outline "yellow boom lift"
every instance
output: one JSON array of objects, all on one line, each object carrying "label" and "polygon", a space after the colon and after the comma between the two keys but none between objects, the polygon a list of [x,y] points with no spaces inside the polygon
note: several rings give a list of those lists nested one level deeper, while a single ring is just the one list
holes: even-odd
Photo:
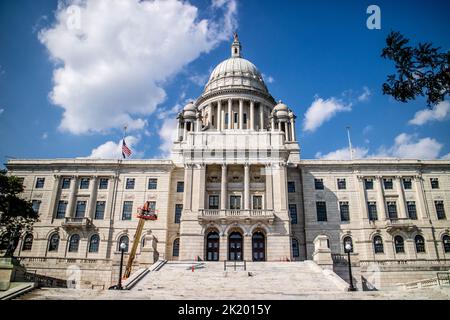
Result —
[{"label": "yellow boom lift", "polygon": [[137,216],[139,220],[135,235],[134,237],[133,244],[128,260],[127,265],[122,279],[126,279],[131,275],[132,265],[135,258],[137,249],[139,244],[140,244],[140,240],[144,226],[146,220],[157,220],[157,215],[155,209],[150,207],[150,201],[146,201],[143,207],[138,209],[138,214]]}]

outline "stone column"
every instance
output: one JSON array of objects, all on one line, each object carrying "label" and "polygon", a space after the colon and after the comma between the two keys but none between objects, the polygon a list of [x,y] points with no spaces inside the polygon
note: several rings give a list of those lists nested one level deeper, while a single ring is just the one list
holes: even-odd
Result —
[{"label": "stone column", "polygon": [[418,219],[427,219],[428,215],[426,209],[426,205],[424,197],[422,185],[421,180],[422,179],[420,175],[416,175],[415,177],[414,175],[414,180],[416,195],[417,200],[418,204]]},{"label": "stone column", "polygon": [[254,101],[252,101],[254,100],[250,101],[250,122],[248,127],[247,128],[251,129],[249,130],[254,130]]},{"label": "stone column", "polygon": [[221,118],[222,116],[222,112],[221,101],[219,100],[217,104],[217,121],[216,126],[218,131],[222,131],[222,122]]},{"label": "stone column", "polygon": [[74,211],[76,199],[77,190],[78,186],[78,177],[76,176],[72,176],[71,178],[70,187],[69,198],[66,213],[65,217],[73,217],[74,215]]},{"label": "stone column", "polygon": [[274,132],[275,132],[275,120],[273,116],[271,118],[271,131]]},{"label": "stone column", "polygon": [[177,119],[177,136],[176,141],[179,141],[180,139],[180,135],[181,123],[180,119]]},{"label": "stone column", "polygon": [[295,119],[294,116],[291,120],[291,129],[292,137],[292,141],[297,141],[296,139],[295,124]]},{"label": "stone column", "polygon": [[205,203],[206,183],[206,165],[204,164],[200,164],[198,165],[199,175],[199,202],[198,204],[199,210],[205,209]]},{"label": "stone column", "polygon": [[185,172],[184,179],[185,189],[183,195],[183,209],[186,210],[190,211],[192,206],[192,192],[193,166],[190,164],[186,164],[185,167]]},{"label": "stone column", "polygon": [[358,191],[360,200],[360,204],[361,214],[360,219],[368,220],[367,200],[366,195],[364,179],[364,176],[357,176],[358,184]]},{"label": "stone column", "polygon": [[266,205],[265,209],[269,210],[273,210],[273,184],[272,169],[271,164],[266,164],[265,169],[266,188],[265,193],[265,201]]},{"label": "stone column", "polygon": [[264,108],[263,104],[260,104],[260,108],[259,106],[260,112],[260,130],[263,130],[264,128],[264,111],[263,113]]},{"label": "stone column", "polygon": [[221,130],[225,130],[226,129],[225,126],[225,105],[224,107],[221,111]]},{"label": "stone column", "polygon": [[398,202],[399,214],[399,218],[407,218],[406,204],[405,199],[404,192],[402,184],[402,177],[400,176],[396,176],[395,178],[398,196]]},{"label": "stone column", "polygon": [[279,164],[280,174],[280,189],[281,201],[281,205],[280,209],[283,210],[287,210],[288,206],[287,201],[288,203],[287,180],[287,164],[283,162]]},{"label": "stone column", "polygon": [[188,121],[184,120],[183,136],[183,141],[186,141],[187,139],[187,122]]},{"label": "stone column", "polygon": [[61,175],[54,175],[54,182],[49,206],[48,217],[49,219],[53,219],[55,216],[56,205],[58,197],[60,187],[61,179]]},{"label": "stone column", "polygon": [[115,196],[116,194],[117,196],[116,189],[116,184],[118,184],[119,177],[114,175],[108,177],[108,192],[107,201],[105,209],[105,219],[108,220],[113,220],[114,214],[114,209],[115,207],[114,202],[116,201]]},{"label": "stone column", "polygon": [[223,210],[225,210],[227,206],[227,166],[226,164],[222,164],[221,186],[221,205],[220,209]]},{"label": "stone column", "polygon": [[244,233],[243,240],[243,259],[250,262],[251,260],[252,262],[252,234],[250,233]]},{"label": "stone column", "polygon": [[92,179],[91,190],[89,200],[89,206],[87,218],[88,216],[90,219],[94,219],[95,212],[96,208],[97,192],[98,188],[98,176],[94,176]]},{"label": "stone column", "polygon": [[383,185],[383,181],[382,176],[376,176],[377,192],[377,200],[379,212],[378,217],[379,220],[382,221],[386,220],[387,216],[386,215],[386,205],[385,201]]},{"label": "stone column", "polygon": [[284,121],[285,136],[285,141],[289,141],[289,128],[287,120],[285,123]]},{"label": "stone column", "polygon": [[232,110],[232,99],[228,99],[228,129],[233,129],[233,123],[232,119],[233,121]]},{"label": "stone column", "polygon": [[242,130],[243,128],[243,100],[241,99],[239,99],[239,129]]},{"label": "stone column", "polygon": [[245,210],[249,210],[250,208],[250,166],[247,162],[244,166],[244,208]]},{"label": "stone column", "polygon": [[[200,132],[202,127],[201,120],[201,116],[200,112],[197,112],[196,119],[196,131],[199,132]],[[194,131],[192,127],[191,130],[192,131]]]}]

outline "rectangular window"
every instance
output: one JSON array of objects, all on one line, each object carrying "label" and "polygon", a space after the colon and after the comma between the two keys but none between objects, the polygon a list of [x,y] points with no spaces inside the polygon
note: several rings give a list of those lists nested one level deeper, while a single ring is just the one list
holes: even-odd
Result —
[{"label": "rectangular window", "polygon": [[237,210],[241,209],[241,196],[236,196],[232,195],[231,197],[230,195],[230,209],[234,209]]},{"label": "rectangular window", "polygon": [[364,179],[365,187],[366,190],[372,190],[373,188],[373,179]]},{"label": "rectangular window", "polygon": [[62,179],[62,189],[69,189],[70,187],[71,178],[66,177]]},{"label": "rectangular window", "polygon": [[245,112],[243,115],[243,124],[247,124],[247,115]]},{"label": "rectangular window", "polygon": [[410,178],[404,178],[403,181],[403,186],[405,190],[409,190],[412,189],[412,182]]},{"label": "rectangular window", "polygon": [[393,180],[390,178],[385,178],[387,179],[383,179],[384,187],[384,189],[388,190],[393,189]]},{"label": "rectangular window", "polygon": [[124,201],[123,206],[122,216],[122,220],[131,220],[132,217],[133,201]]},{"label": "rectangular window", "polygon": [[151,190],[156,190],[157,188],[157,179],[155,178],[150,178],[148,182],[148,189]]},{"label": "rectangular window", "polygon": [[297,224],[297,208],[296,204],[289,204],[289,211],[291,219],[291,223],[293,224]]},{"label": "rectangular window", "polygon": [[439,189],[439,182],[438,178],[430,178],[431,186],[432,189]]},{"label": "rectangular window", "polygon": [[446,219],[445,208],[444,210],[444,205],[443,201],[435,201],[435,205],[437,216],[438,219],[443,220],[441,219]]},{"label": "rectangular window", "polygon": [[39,213],[40,205],[41,205],[41,201],[39,200],[32,200],[32,206],[33,210],[37,213]]},{"label": "rectangular window", "polygon": [[219,209],[219,196],[217,195],[210,195],[209,198],[209,209]]},{"label": "rectangular window", "polygon": [[178,181],[177,184],[177,192],[180,193],[184,192],[184,181]]},{"label": "rectangular window", "polygon": [[81,178],[80,180],[80,184],[79,188],[82,189],[89,189],[89,187],[90,179],[88,178]]},{"label": "rectangular window", "polygon": [[288,181],[288,193],[295,193],[296,189],[295,186],[295,182],[293,181]]},{"label": "rectangular window", "polygon": [[372,221],[378,220],[377,211],[377,209],[376,202],[368,202],[368,208],[369,220]]},{"label": "rectangular window", "polygon": [[407,211],[409,219],[416,220],[417,220],[417,214],[416,205],[414,201],[408,201],[407,204]]},{"label": "rectangular window", "polygon": [[326,203],[322,201],[318,201],[320,202],[316,202],[316,205],[317,221],[327,222],[327,216]]},{"label": "rectangular window", "polygon": [[238,123],[238,113],[234,113],[234,123]]},{"label": "rectangular window", "polygon": [[340,211],[341,221],[345,222],[346,221],[350,221],[349,210],[349,205],[347,201],[341,201],[340,203],[339,201],[339,205]]},{"label": "rectangular window", "polygon": [[126,189],[134,189],[135,185],[135,179],[133,178],[127,178],[126,181]]},{"label": "rectangular window", "polygon": [[337,179],[338,189],[341,190],[345,190],[346,188],[346,179],[342,178],[341,179]]},{"label": "rectangular window", "polygon": [[150,210],[154,210],[152,211],[156,210],[156,201],[149,201],[149,206]]},{"label": "rectangular window", "polygon": [[228,120],[229,116],[228,118],[228,113],[225,113],[225,124],[227,125],[229,121]]},{"label": "rectangular window", "polygon": [[397,206],[395,201],[389,201],[388,203],[387,201],[387,205],[388,215],[389,219],[398,219]]},{"label": "rectangular window", "polygon": [[95,214],[94,219],[99,220],[100,220],[104,219],[105,205],[105,201],[97,201],[96,204]]},{"label": "rectangular window", "polygon": [[261,210],[262,208],[262,196],[253,196],[253,209],[256,210]]},{"label": "rectangular window", "polygon": [[76,206],[75,218],[81,218],[85,217],[86,205],[86,201],[77,201]]},{"label": "rectangular window", "polygon": [[45,178],[37,178],[35,188],[43,188],[45,183]]},{"label": "rectangular window", "polygon": [[314,179],[315,187],[316,190],[323,190],[324,188],[323,179]]},{"label": "rectangular window", "polygon": [[107,178],[100,178],[99,183],[99,189],[108,189],[108,185],[109,179]]},{"label": "rectangular window", "polygon": [[178,224],[179,223],[180,223],[182,211],[183,209],[183,205],[181,204],[176,204],[175,207],[175,213],[174,222]]},{"label": "rectangular window", "polygon": [[56,219],[63,219],[65,218],[66,210],[68,202],[66,201],[59,201],[58,203],[56,215]]}]

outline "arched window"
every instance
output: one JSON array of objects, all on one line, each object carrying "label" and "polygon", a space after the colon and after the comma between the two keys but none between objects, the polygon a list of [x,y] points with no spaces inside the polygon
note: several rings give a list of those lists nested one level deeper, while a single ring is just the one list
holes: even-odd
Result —
[{"label": "arched window", "polygon": [[33,239],[33,235],[31,233],[27,233],[29,234],[26,234],[23,240],[22,251],[29,251],[32,249]]},{"label": "arched window", "polygon": [[424,238],[420,235],[417,235],[414,240],[415,240],[415,245],[417,254],[418,253],[424,253],[425,251],[425,242]]},{"label": "arched window", "polygon": [[69,246],[68,251],[71,252],[78,252],[80,237],[78,234],[75,234],[71,236],[69,242]]},{"label": "arched window", "polygon": [[396,235],[398,236],[395,236],[394,240],[395,252],[398,253],[403,253],[405,252],[404,245],[404,240],[402,236]]},{"label": "arched window", "polygon": [[5,233],[1,235],[0,240],[0,250],[6,250],[8,248],[10,237],[9,233]]},{"label": "arched window", "polygon": [[448,235],[444,235],[442,239],[443,241],[444,252],[446,253],[450,253],[450,236]]},{"label": "arched window", "polygon": [[380,253],[384,253],[384,249],[382,237],[377,235],[373,239],[374,251],[376,254]]},{"label": "arched window", "polygon": [[172,253],[173,257],[178,257],[179,255],[179,238],[178,238],[173,241],[173,251]]},{"label": "arched window", "polygon": [[353,245],[352,238],[350,236],[346,236],[343,240],[344,253],[345,252],[347,253],[346,245],[348,242],[351,246],[351,248],[350,252],[353,253],[354,249],[353,250]]},{"label": "arched window", "polygon": [[124,235],[120,237],[118,244],[118,251],[120,251],[120,245],[121,243],[125,243],[126,246],[125,247],[124,252],[128,252],[129,243],[129,239],[127,235]]},{"label": "arched window", "polygon": [[93,253],[97,253],[99,249],[99,246],[100,238],[98,234],[93,234],[90,239],[89,244],[88,252]]},{"label": "arched window", "polygon": [[292,241],[292,247],[293,257],[295,258],[299,257],[299,243],[297,239],[293,238]]},{"label": "arched window", "polygon": [[50,238],[49,242],[49,246],[48,251],[58,251],[59,243],[60,238],[58,233],[54,233]]}]

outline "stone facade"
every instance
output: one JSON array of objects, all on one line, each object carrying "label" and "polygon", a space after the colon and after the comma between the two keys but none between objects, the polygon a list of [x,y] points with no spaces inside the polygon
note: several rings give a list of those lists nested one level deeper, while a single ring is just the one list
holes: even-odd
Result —
[{"label": "stone facade", "polygon": [[[300,148],[296,138],[294,113],[281,101],[277,104],[266,88],[261,75],[254,65],[241,57],[241,46],[236,36],[232,46],[232,57],[218,65],[198,100],[188,104],[178,115],[178,132],[170,160],[97,160],[93,159],[41,160],[10,160],[7,165],[9,174],[23,178],[25,189],[23,197],[33,201],[41,216],[31,235],[22,239],[16,254],[29,269],[57,278],[79,277],[83,287],[104,288],[116,282],[120,258],[119,243],[126,240],[130,249],[134,240],[139,242],[134,268],[147,266],[158,259],[177,260],[227,260],[272,261],[313,260],[324,267],[345,275],[345,261],[344,242],[351,240],[358,287],[365,281],[379,287],[389,287],[396,283],[427,277],[437,270],[445,270],[450,268],[450,224],[447,211],[450,206],[450,161],[396,160],[392,159],[341,161],[300,160]],[[152,201],[159,219],[147,222],[141,239],[133,240],[138,220],[136,212],[147,201]]]}]

